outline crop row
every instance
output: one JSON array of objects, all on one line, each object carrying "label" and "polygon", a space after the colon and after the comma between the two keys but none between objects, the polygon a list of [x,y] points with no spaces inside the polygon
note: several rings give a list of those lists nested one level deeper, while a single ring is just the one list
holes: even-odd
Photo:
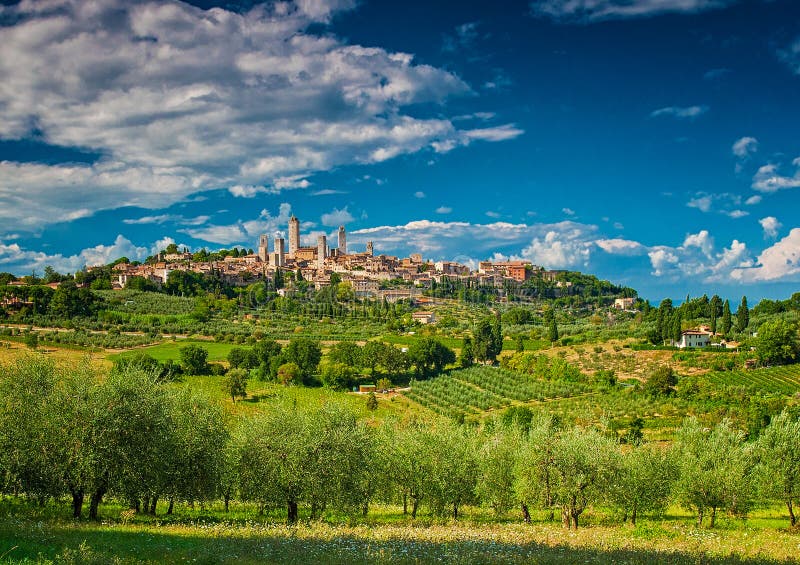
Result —
[{"label": "crop row", "polygon": [[754,388],[764,391],[790,394],[800,391],[800,366],[784,366],[742,371],[709,372],[704,378],[710,383],[720,386],[742,386]]}]

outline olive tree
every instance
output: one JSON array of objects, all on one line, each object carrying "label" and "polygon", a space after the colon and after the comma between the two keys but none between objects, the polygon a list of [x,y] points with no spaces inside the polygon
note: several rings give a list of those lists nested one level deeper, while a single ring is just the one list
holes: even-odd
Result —
[{"label": "olive tree", "polygon": [[522,438],[522,442],[515,465],[515,492],[520,502],[523,518],[526,522],[530,521],[529,505],[537,506],[547,510],[549,520],[553,520],[555,500],[554,496],[555,452],[557,448],[559,429],[558,421],[551,416],[543,416],[536,419],[530,423],[528,435]]},{"label": "olive tree", "polygon": [[789,515],[790,524],[793,528],[797,522],[794,507],[800,495],[800,420],[791,418],[789,414],[785,411],[772,420],[769,426],[763,431],[758,440],[757,447],[757,452],[761,465],[760,472],[761,484],[764,494],[773,499],[782,501],[787,507]]},{"label": "olive tree", "polygon": [[503,426],[493,434],[485,438],[477,450],[478,476],[476,487],[476,494],[482,502],[491,506],[498,515],[504,514],[517,504],[518,498],[515,491],[515,465],[522,442],[521,431],[515,426]]},{"label": "olive tree", "polygon": [[634,526],[639,514],[648,512],[657,513],[662,512],[669,503],[674,483],[677,477],[677,466],[670,453],[650,446],[637,446],[622,457],[620,471],[610,491],[610,499],[623,513],[623,523],[629,519]]},{"label": "olive tree", "polygon": [[712,429],[704,429],[696,419],[690,417],[678,431],[674,448],[679,467],[679,478],[675,484],[677,498],[686,508],[696,513],[698,526],[702,526],[705,515],[710,511],[710,527],[714,527],[718,510],[724,510],[736,515],[745,515],[752,504],[754,480],[753,463],[750,451],[744,442],[744,433],[733,428],[728,420],[722,422]]},{"label": "olive tree", "polygon": [[617,443],[596,431],[576,428],[561,433],[554,447],[552,482],[553,501],[561,508],[562,523],[565,527],[577,529],[580,516],[589,505],[606,498],[618,470],[619,462],[619,453]]}]

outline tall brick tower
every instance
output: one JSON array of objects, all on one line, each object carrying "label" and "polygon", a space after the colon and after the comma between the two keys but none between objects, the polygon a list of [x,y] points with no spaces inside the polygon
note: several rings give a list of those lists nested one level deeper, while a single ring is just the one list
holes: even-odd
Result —
[{"label": "tall brick tower", "polygon": [[345,227],[341,225],[338,229],[338,255],[346,255],[347,253],[346,236]]},{"label": "tall brick tower", "polygon": [[262,234],[259,239],[258,252],[258,256],[261,262],[265,263],[268,262],[268,242],[269,238],[267,234]]},{"label": "tall brick tower", "polygon": [[289,226],[289,248],[288,252],[289,256],[293,258],[299,247],[300,236],[299,225],[299,221],[293,214],[289,220],[288,228]]}]

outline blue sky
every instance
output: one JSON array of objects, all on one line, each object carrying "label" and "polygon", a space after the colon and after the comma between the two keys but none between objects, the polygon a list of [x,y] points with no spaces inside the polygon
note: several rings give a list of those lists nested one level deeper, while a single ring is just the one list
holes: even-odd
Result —
[{"label": "blue sky", "polygon": [[254,247],[259,233],[285,232],[288,215],[297,214],[309,239],[345,223],[351,250],[373,239],[378,252],[474,262],[495,256],[526,258],[545,267],[586,271],[635,288],[649,299],[716,293],[733,298],[786,297],[800,288],[800,4],[792,0],[549,0],[485,2],[298,0],[293,2],[31,1],[0,6],[0,271],[28,274],[49,265],[68,272],[124,255],[140,259],[173,241],[191,248]]}]

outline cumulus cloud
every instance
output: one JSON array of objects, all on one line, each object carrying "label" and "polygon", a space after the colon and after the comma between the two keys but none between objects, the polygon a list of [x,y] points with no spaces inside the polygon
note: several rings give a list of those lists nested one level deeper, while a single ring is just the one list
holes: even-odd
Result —
[{"label": "cumulus cloud", "polygon": [[706,106],[696,106],[683,107],[671,106],[658,109],[651,112],[650,116],[655,117],[668,116],[681,119],[693,119],[707,112],[709,108]]},{"label": "cumulus cloud", "polygon": [[452,207],[446,206],[440,206],[434,211],[438,214],[449,214],[453,211]]},{"label": "cumulus cloud", "polygon": [[404,113],[405,106],[441,102],[449,97],[470,94],[471,88],[452,72],[415,62],[410,54],[348,44],[330,34],[321,35],[314,26],[355,5],[353,0],[303,0],[262,4],[243,14],[216,8],[205,10],[174,1],[127,1],[33,0],[2,8],[6,25],[0,27],[0,138],[16,140],[34,136],[52,145],[80,148],[103,156],[97,163],[81,165],[48,165],[0,162],[0,220],[9,230],[90,215],[98,210],[130,205],[153,209],[165,207],[194,193],[226,186],[239,197],[308,186],[305,175],[346,164],[372,164],[430,147],[439,152],[478,141],[497,142],[521,135],[522,130],[510,124],[461,131],[446,117],[422,119]]},{"label": "cumulus cloud", "polygon": [[732,153],[737,157],[742,159],[746,158],[755,153],[758,149],[758,142],[756,138],[752,137],[743,137],[734,142],[732,149]]},{"label": "cumulus cloud", "polygon": [[587,23],[606,20],[650,17],[666,13],[693,13],[722,8],[733,4],[739,0],[533,0],[530,4],[531,11],[534,15],[548,17],[558,21]]},{"label": "cumulus cloud", "polygon": [[714,241],[708,230],[702,230],[695,234],[690,234],[685,237],[683,244],[684,248],[696,247],[702,251],[704,255],[711,256],[711,253],[714,247]]},{"label": "cumulus cloud", "polygon": [[[729,193],[711,193],[700,192],[690,198],[686,205],[688,207],[697,209],[705,213],[713,212],[725,215],[735,219],[747,216],[750,213],[741,209],[742,199],[740,195]],[[753,203],[749,201],[745,203]]]},{"label": "cumulus cloud", "polygon": [[793,164],[796,168],[794,175],[790,176],[783,175],[778,172],[779,167],[774,164],[765,165],[759,168],[753,178],[752,188],[760,192],[771,193],[784,189],[788,189],[800,187],[800,158],[794,160]]},{"label": "cumulus cloud", "polygon": [[755,265],[734,269],[731,273],[731,277],[742,282],[757,282],[781,280],[800,280],[800,228],[793,228],[788,235],[763,251],[758,257]]},{"label": "cumulus cloud", "polygon": [[178,230],[193,238],[207,242],[227,245],[234,244],[253,244],[261,234],[279,234],[285,232],[291,213],[291,205],[287,203],[281,203],[277,216],[273,216],[264,208],[256,219],[245,221],[241,220],[233,224],[221,225],[209,225],[199,228],[189,228]]},{"label": "cumulus cloud", "polygon": [[117,235],[113,243],[107,245],[101,244],[87,248],[74,255],[52,254],[24,249],[18,243],[6,244],[0,240],[0,270],[6,270],[18,273],[25,273],[36,272],[41,274],[46,266],[50,266],[60,272],[75,272],[87,266],[106,264],[120,257],[125,256],[132,260],[140,260],[145,259],[147,255],[152,253],[152,248],[137,246],[122,235]]},{"label": "cumulus cloud", "polygon": [[631,256],[637,256],[646,253],[647,249],[644,245],[636,241],[617,238],[613,238],[611,239],[601,239],[596,242],[597,246],[607,253],[614,255]]},{"label": "cumulus cloud", "polygon": [[776,238],[779,230],[783,225],[778,221],[776,217],[772,216],[768,216],[759,220],[759,222],[763,230],[765,238]]},{"label": "cumulus cloud", "polygon": [[414,193],[414,197],[420,199],[422,199],[426,197],[426,194],[422,191],[418,191]]},{"label": "cumulus cloud", "polygon": [[330,212],[322,214],[321,218],[321,222],[324,226],[331,227],[336,227],[347,224],[353,221],[353,217],[348,210],[346,206],[345,208],[340,210],[335,208]]},{"label": "cumulus cloud", "polygon": [[658,277],[662,276],[671,270],[679,261],[679,257],[667,247],[657,247],[648,252],[648,256],[650,260],[653,270],[652,274]]},{"label": "cumulus cloud", "polygon": [[658,245],[650,247],[647,252],[653,275],[673,280],[692,278],[705,282],[716,282],[728,280],[734,270],[751,267],[753,263],[750,252],[745,243],[734,239],[728,247],[724,247],[720,250],[716,247],[714,239],[708,230],[702,230],[696,233],[687,234],[682,244],[676,247]]},{"label": "cumulus cloud", "polygon": [[537,237],[532,240],[529,246],[523,249],[521,253],[522,257],[530,260],[535,264],[557,269],[562,268],[581,266],[587,266],[591,255],[592,242],[586,241],[583,230],[577,229],[566,231],[549,231],[541,238]]}]

